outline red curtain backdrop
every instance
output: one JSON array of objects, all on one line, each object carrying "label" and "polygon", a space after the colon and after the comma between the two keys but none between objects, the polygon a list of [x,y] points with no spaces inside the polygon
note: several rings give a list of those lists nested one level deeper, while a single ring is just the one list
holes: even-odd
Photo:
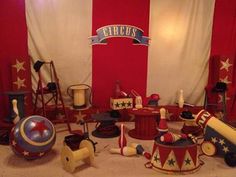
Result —
[{"label": "red curtain backdrop", "polygon": [[[224,79],[230,83],[228,83],[227,100],[227,120],[236,120],[236,101],[235,97],[236,93],[236,40],[236,0],[216,0],[215,6],[214,17],[213,27],[212,40],[211,57],[210,66],[209,83],[216,76],[215,72],[219,74],[219,79]],[[222,68],[222,62],[226,62],[228,58],[231,65],[227,69]],[[217,63],[212,61],[220,56],[220,60],[218,63],[219,67],[212,67],[211,63]],[[212,68],[218,68],[218,71],[216,70],[212,72]],[[212,57],[217,55],[218,57]]]},{"label": "red curtain backdrop", "polygon": [[[145,96],[146,92],[147,63],[148,53],[148,47],[143,45],[133,45],[132,39],[126,38],[109,38],[107,41],[107,45],[93,45],[92,64],[93,62],[92,72],[93,103],[101,107],[109,107],[109,103],[110,97],[114,95],[115,81],[119,79],[121,87],[124,91],[128,92],[132,89],[135,89],[141,96]],[[108,25],[118,24],[131,25],[141,28],[144,32],[143,36],[148,36],[149,16],[149,0],[129,0],[131,1],[123,0],[116,1],[110,0],[93,0],[92,35],[96,35],[96,30],[101,27]]]},{"label": "red curtain backdrop", "polygon": [[[21,79],[25,79],[24,83],[25,87],[21,87],[20,90],[31,91],[31,83],[30,64],[28,55],[27,38],[27,30],[25,14],[25,0],[1,0],[0,11],[0,27],[1,25],[0,34],[0,78],[0,120],[4,119],[7,115],[9,110],[8,109],[9,105],[7,95],[6,97],[5,92],[10,91],[15,87],[13,83],[18,76]],[[24,62],[23,67],[26,69],[19,71],[17,77],[16,75],[12,75],[12,70],[14,73],[14,67],[11,66],[15,64],[17,59],[20,62]],[[27,103],[26,107],[26,111],[29,110],[32,105],[31,102],[32,99],[30,94],[27,94],[26,97]]]}]

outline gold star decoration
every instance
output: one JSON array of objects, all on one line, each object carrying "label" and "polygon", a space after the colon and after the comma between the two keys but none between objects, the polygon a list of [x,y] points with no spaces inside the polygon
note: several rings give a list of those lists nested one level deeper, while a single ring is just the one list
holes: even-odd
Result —
[{"label": "gold star decoration", "polygon": [[228,76],[224,76],[226,77],[222,79],[221,77],[220,81],[225,83],[228,84],[232,82],[230,80],[229,82]]},{"label": "gold star decoration", "polygon": [[224,145],[225,144],[224,139],[219,139],[219,144]]},{"label": "gold star decoration", "polygon": [[16,58],[16,64],[11,66],[14,67],[17,69],[17,74],[20,70],[24,70],[25,72],[24,63],[26,62],[22,61],[24,62],[19,62]]},{"label": "gold star decoration", "polygon": [[225,153],[229,152],[229,148],[225,146],[223,146],[223,150]]},{"label": "gold star decoration", "polygon": [[26,87],[25,82],[24,84],[25,80],[26,79],[21,79],[18,77],[17,76],[17,81],[13,82],[16,86],[17,84],[17,89],[20,89],[22,87]]},{"label": "gold star decoration", "polygon": [[217,143],[217,138],[215,137],[211,137],[211,140],[214,144]]},{"label": "gold star decoration", "polygon": [[221,66],[220,70],[226,69],[224,70],[228,71],[230,66],[231,66],[233,65],[229,63],[229,58],[227,58],[226,61],[221,61],[222,66]]},{"label": "gold star decoration", "polygon": [[84,117],[86,117],[86,114],[82,114],[82,112],[80,110],[79,113],[74,115],[75,118],[76,116],[76,121],[77,125],[80,121],[80,120],[84,120]]}]

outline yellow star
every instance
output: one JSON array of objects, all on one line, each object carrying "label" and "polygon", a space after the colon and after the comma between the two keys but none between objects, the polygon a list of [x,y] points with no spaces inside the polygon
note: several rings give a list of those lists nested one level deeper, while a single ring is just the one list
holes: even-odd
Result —
[{"label": "yellow star", "polygon": [[83,112],[79,111],[80,112],[73,117],[76,117],[76,123],[79,123],[81,121],[79,120],[84,120],[84,117],[86,117],[86,114],[82,114],[82,113]]},{"label": "yellow star", "polygon": [[25,79],[21,79],[18,77],[17,76],[17,81],[13,82],[16,86],[17,84],[17,89],[20,89],[22,87],[26,87],[25,83],[24,85]]},{"label": "yellow star", "polygon": [[228,76],[224,76],[226,77],[222,79],[221,77],[220,80],[220,81],[226,83],[226,84],[230,84],[232,82],[228,80]]},{"label": "yellow star", "polygon": [[217,142],[217,138],[215,137],[211,137],[211,141],[215,144]]},{"label": "yellow star", "polygon": [[231,66],[233,65],[229,63],[229,58],[227,58],[226,61],[221,61],[222,66],[221,66],[220,70],[226,69],[224,70],[228,71],[230,66]]},{"label": "yellow star", "polygon": [[225,144],[224,139],[220,139],[219,142],[219,144],[224,145]]},{"label": "yellow star", "polygon": [[11,66],[14,67],[17,69],[17,73],[21,70],[25,70],[24,65],[25,62],[23,61],[24,62],[19,62],[16,58],[16,64]]},{"label": "yellow star", "polygon": [[223,146],[223,150],[225,153],[229,152],[229,148],[225,146]]}]

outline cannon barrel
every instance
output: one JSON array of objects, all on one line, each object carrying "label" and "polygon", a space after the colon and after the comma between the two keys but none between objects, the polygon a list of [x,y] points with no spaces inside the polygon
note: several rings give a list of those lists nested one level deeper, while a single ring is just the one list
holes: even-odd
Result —
[{"label": "cannon barrel", "polygon": [[210,127],[223,136],[229,141],[235,145],[236,145],[236,129],[233,127],[232,127],[224,122],[218,119],[211,114],[205,110],[203,109],[196,115],[194,117],[195,122],[205,130],[208,125]]}]

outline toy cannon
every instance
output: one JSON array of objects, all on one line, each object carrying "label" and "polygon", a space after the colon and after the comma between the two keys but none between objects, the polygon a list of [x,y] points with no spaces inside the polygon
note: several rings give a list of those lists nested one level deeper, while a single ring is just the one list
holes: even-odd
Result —
[{"label": "toy cannon", "polygon": [[224,159],[227,165],[232,166],[230,167],[236,166],[236,129],[233,127],[218,119],[211,114],[205,110],[201,110],[199,113],[193,116],[194,120],[204,131],[204,140],[201,145],[202,152],[206,155],[211,156],[217,155],[218,156],[224,157]]}]

